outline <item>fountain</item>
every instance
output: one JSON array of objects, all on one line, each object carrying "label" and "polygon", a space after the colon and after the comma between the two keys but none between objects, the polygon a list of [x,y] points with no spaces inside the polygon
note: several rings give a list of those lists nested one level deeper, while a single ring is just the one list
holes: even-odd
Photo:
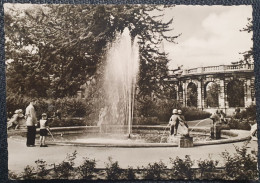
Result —
[{"label": "fountain", "polygon": [[126,27],[123,32],[117,36],[116,40],[111,44],[109,50],[107,54],[103,87],[105,94],[104,108],[100,112],[99,125],[102,133],[111,133],[117,131],[117,133],[127,133],[129,138],[131,133],[131,127],[133,119],[133,112],[135,93],[137,78],[139,67],[139,51],[138,47],[137,38],[131,39],[129,30]]},{"label": "fountain", "polygon": [[[139,69],[139,53],[137,39],[138,38],[132,39],[129,31],[127,28],[120,34],[118,34],[116,40],[109,45],[109,50],[106,57],[106,64],[103,71],[104,71],[103,89],[104,93],[102,101],[102,107],[100,107],[99,120],[96,126],[68,127],[60,127],[51,129],[56,140],[53,144],[60,145],[76,145],[102,147],[178,147],[178,143],[167,142],[167,140],[163,137],[166,133],[167,126],[133,126],[134,104],[135,94]],[[205,145],[210,145],[222,143],[231,143],[248,139],[247,133],[236,133],[236,131],[227,131],[223,130],[223,137],[227,136],[227,138],[209,141],[204,139],[210,138],[210,129],[205,128],[201,129],[195,127],[203,121],[202,120],[190,130],[190,132],[194,140],[194,146]],[[184,143],[185,147],[185,139],[180,138],[180,143]],[[199,133],[199,138],[193,135]],[[60,134],[63,134],[62,138]]]}]

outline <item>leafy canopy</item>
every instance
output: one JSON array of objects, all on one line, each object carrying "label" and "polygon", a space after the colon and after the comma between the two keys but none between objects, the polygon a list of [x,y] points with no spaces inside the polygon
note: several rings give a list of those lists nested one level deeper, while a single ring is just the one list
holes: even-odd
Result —
[{"label": "leafy canopy", "polygon": [[[172,19],[167,22],[162,22],[163,8],[169,8],[166,6],[142,5],[37,5],[31,5],[29,8],[20,10],[15,8],[10,8],[5,13],[6,54],[7,66],[7,88],[8,92],[35,97],[51,97],[55,98],[75,95],[82,84],[86,83],[89,79],[104,74],[97,71],[104,64],[104,60],[108,46],[115,38],[118,32],[122,32],[127,26],[133,39],[137,35],[139,39],[140,55],[140,79],[139,77],[140,95],[144,96],[153,93],[156,95],[163,95],[163,89],[168,86],[163,80],[167,75],[167,55],[160,47],[163,39],[172,42],[179,36],[170,36],[166,33],[171,31]],[[157,16],[153,16],[154,12],[158,12]]]}]

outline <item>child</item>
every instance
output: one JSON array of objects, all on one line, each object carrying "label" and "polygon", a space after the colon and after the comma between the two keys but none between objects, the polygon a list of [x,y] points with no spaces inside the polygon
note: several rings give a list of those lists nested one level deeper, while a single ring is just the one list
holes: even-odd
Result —
[{"label": "child", "polygon": [[45,113],[42,114],[42,119],[40,121],[40,145],[41,143],[40,147],[48,147],[45,143],[45,138],[47,135],[47,129],[49,129],[49,127],[47,125],[48,121],[47,120],[47,114]]},{"label": "child", "polygon": [[182,135],[188,137],[189,135],[188,126],[186,120],[185,122],[185,118],[183,114],[182,116],[182,111],[180,110],[178,110],[178,114],[181,119],[181,121],[179,123],[179,130]]},{"label": "child", "polygon": [[177,109],[173,109],[173,114],[170,119],[169,121],[170,129],[170,134],[176,136],[177,134],[178,126],[180,121],[182,121],[182,120],[178,115],[178,111]]}]

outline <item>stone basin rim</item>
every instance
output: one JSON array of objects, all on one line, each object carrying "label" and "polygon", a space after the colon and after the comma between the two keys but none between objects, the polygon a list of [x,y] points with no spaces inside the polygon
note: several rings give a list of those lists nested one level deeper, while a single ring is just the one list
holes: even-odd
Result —
[{"label": "stone basin rim", "polygon": [[[178,144],[174,143],[110,143],[94,142],[96,143],[88,142],[71,142],[53,141],[49,141],[48,144],[50,145],[71,146],[93,147],[112,147],[133,148],[139,148],[146,147],[144,148],[169,147],[178,147]],[[221,133],[226,136],[230,136],[230,138],[217,140],[205,141],[194,142],[194,146],[217,145],[222,144],[233,143],[250,140],[251,138],[250,131],[242,130],[222,130]],[[74,131],[78,131],[88,129],[99,129],[99,127],[95,126],[79,126],[75,127],[57,127],[51,128],[51,131],[55,134],[63,132],[68,132],[69,130]],[[204,132],[209,131],[209,127],[192,127],[194,133],[195,132]],[[146,127],[148,131],[149,130],[153,130],[165,128],[165,126],[141,126],[142,127]],[[27,131],[19,131],[18,134],[20,133],[24,133]],[[135,126],[135,128],[140,127],[140,126]],[[39,131],[39,129],[36,130]]]}]

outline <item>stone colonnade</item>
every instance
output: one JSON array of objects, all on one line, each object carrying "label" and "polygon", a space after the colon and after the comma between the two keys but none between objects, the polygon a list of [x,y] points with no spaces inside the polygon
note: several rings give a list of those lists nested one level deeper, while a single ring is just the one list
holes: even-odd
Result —
[{"label": "stone colonnade", "polygon": [[[235,110],[236,107],[230,105],[228,99],[228,91],[227,93],[229,83],[233,81],[237,81],[243,85],[243,90],[244,102],[243,100],[244,106],[236,106],[242,109],[252,104],[255,104],[255,89],[254,84],[255,80],[254,73],[252,69],[246,69],[245,71],[235,72],[229,72],[203,73],[199,74],[198,72],[186,74],[185,72],[178,78],[178,82],[176,82],[174,87],[177,91],[177,100],[181,102],[184,106],[188,106],[187,102],[189,98],[188,93],[188,88],[191,84],[196,87],[197,97],[197,108],[207,111],[212,112],[217,109],[223,110],[226,114],[232,114]],[[212,82],[218,85],[218,107],[209,107],[207,106],[205,94],[207,85]]]}]

